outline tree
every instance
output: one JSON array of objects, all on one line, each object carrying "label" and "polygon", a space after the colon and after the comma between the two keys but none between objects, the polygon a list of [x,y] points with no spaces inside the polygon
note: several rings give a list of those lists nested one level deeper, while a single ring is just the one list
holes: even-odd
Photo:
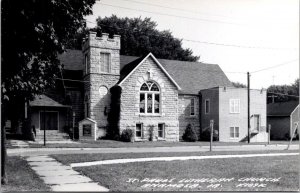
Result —
[{"label": "tree", "polygon": [[[84,16],[92,13],[92,7],[96,0],[33,0],[21,1],[3,0],[1,9],[2,23],[2,53],[1,57],[2,69],[2,73],[1,94],[2,104],[1,108],[2,112],[1,128],[4,134],[4,123],[7,117],[4,116],[9,109],[14,109],[22,107],[25,101],[32,99],[35,95],[43,93],[47,89],[54,85],[55,79],[60,69],[60,63],[56,56],[64,51],[69,39],[73,38],[77,30],[84,27]],[[19,113],[13,114],[18,120]],[[5,150],[1,148],[2,153]]]},{"label": "tree", "polygon": [[244,84],[239,82],[232,82],[232,85],[237,88],[246,88],[248,87]]},{"label": "tree", "polygon": [[182,41],[178,39],[173,37],[171,32],[166,30],[164,31],[158,31],[156,28],[157,24],[149,18],[142,19],[140,18],[118,18],[115,14],[110,17],[103,18],[99,17],[97,20],[97,26],[96,30],[100,33],[108,33],[111,35],[116,34],[121,35],[121,54],[123,55],[142,56],[152,52],[156,57],[164,59],[170,59],[186,61],[196,61],[200,58],[197,56],[192,56],[192,49],[186,49],[182,48]]},{"label": "tree", "polygon": [[[269,87],[268,86],[267,92],[268,90],[268,103],[272,102],[274,95],[274,102],[285,102],[293,100],[298,100],[300,99],[296,96],[299,96],[299,79],[297,79],[293,84],[289,85],[273,85]],[[284,95],[279,95],[282,94]],[[289,95],[291,96],[286,96]],[[278,93],[280,94],[277,94]]]}]

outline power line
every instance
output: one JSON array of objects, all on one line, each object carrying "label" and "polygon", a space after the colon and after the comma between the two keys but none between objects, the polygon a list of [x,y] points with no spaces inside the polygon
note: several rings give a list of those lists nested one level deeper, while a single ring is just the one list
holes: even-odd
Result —
[{"label": "power line", "polygon": [[[56,78],[54,79],[65,81],[79,82],[84,83],[90,83],[90,81],[79,80],[71,79],[60,78]],[[299,96],[295,95],[286,94],[282,93],[271,92],[267,91],[267,93],[272,94],[281,95],[293,97],[299,98]],[[225,86],[224,87],[227,90],[244,89],[246,90],[248,88],[243,88],[229,87]],[[218,90],[224,86],[222,86],[218,87],[203,89],[204,90]],[[267,90],[265,89],[251,89],[249,90],[254,90],[258,91]]]},{"label": "power line", "polygon": [[[180,11],[188,13],[193,13],[201,15],[215,16],[220,17],[232,19],[236,19],[237,18],[225,15],[215,14],[202,12],[194,10],[185,9],[179,8],[171,7],[155,4],[137,1],[135,0],[121,0],[124,1],[131,2],[139,4],[149,5],[151,6],[165,8],[167,9]],[[277,17],[276,19],[278,19]]]},{"label": "power line", "polygon": [[239,45],[233,44],[216,43],[214,42],[201,41],[195,40],[186,39],[182,39],[182,40],[192,42],[206,44],[212,45],[223,46],[234,47],[243,48],[260,49],[267,49],[276,50],[293,49],[298,49],[296,48],[282,48],[268,47],[252,46]]},{"label": "power line", "polygon": [[251,74],[263,71],[278,67],[284,65],[291,63],[295,61],[298,61],[300,59],[298,58],[296,59],[295,59],[285,62],[272,66],[265,68],[255,71],[251,72]]},{"label": "power line", "polygon": [[71,79],[60,78],[56,78],[54,79],[65,81],[79,82],[85,83],[89,83],[90,81],[79,80]]},{"label": "power line", "polygon": [[115,7],[123,9],[138,11],[142,12],[155,14],[159,15],[163,15],[172,17],[183,18],[193,20],[208,22],[221,23],[225,24],[238,25],[244,25],[242,24],[232,22],[228,22],[217,20],[204,19],[192,17],[181,16],[172,14],[169,14],[157,12],[149,11],[138,9],[131,8],[120,6],[108,4],[102,3],[101,4],[106,6]]},{"label": "power line", "polygon": [[[278,50],[294,50],[298,48],[281,48],[269,47],[251,46],[240,45],[232,44],[219,43],[213,42],[204,41],[194,40],[189,39],[181,38],[181,40],[191,42],[203,44],[213,45],[220,46],[232,47],[241,48],[255,49]],[[95,22],[87,21],[85,22],[91,23],[96,25],[105,26],[113,29],[116,28],[120,30],[135,32],[142,34],[143,34],[143,33],[137,30],[133,29],[126,29],[115,26],[111,26],[103,24],[98,24]],[[158,35],[153,35],[151,36],[155,36],[159,37]],[[163,36],[161,37],[165,37],[169,38],[168,36]],[[144,34],[147,35],[145,32]]]},{"label": "power line", "polygon": [[[218,20],[204,19],[202,18],[188,17],[180,15],[169,14],[158,12],[149,11],[140,9],[137,9],[126,7],[115,5],[114,5],[103,3],[100,2],[100,4],[107,6],[119,8],[124,9],[130,10],[143,12],[148,13],[161,15],[173,17],[188,19],[193,20],[208,22],[220,23],[233,25],[242,26],[249,26],[249,24],[245,24],[233,22],[222,21]],[[261,26],[264,27],[265,25]],[[251,26],[253,26],[252,24]]]},{"label": "power line", "polygon": [[134,0],[123,0],[121,1],[133,2],[135,3],[148,5],[158,7],[164,8],[168,9],[181,11],[189,13],[194,13],[204,15],[219,16],[217,17],[231,18],[231,19],[234,17],[231,17],[223,15],[216,14],[206,13],[201,12],[197,11],[190,10],[186,9],[177,8],[165,6],[160,5],[156,4],[149,3],[136,1]]},{"label": "power line", "polygon": [[270,94],[281,95],[293,97],[299,98],[300,97],[296,95],[292,95],[280,93],[268,92],[268,91],[266,92]]}]

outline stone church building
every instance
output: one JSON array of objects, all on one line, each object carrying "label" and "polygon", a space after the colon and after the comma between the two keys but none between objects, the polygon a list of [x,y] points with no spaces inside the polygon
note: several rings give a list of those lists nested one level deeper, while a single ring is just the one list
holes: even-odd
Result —
[{"label": "stone church building", "polygon": [[[186,127],[190,122],[198,131],[200,127],[199,114],[199,92],[203,87],[208,88],[214,86],[227,86],[232,85],[225,75],[217,65],[211,65],[194,62],[187,62],[167,60],[159,60],[150,53],[146,56],[133,59],[133,57],[120,56],[120,36],[115,35],[112,39],[108,37],[108,34],[103,34],[102,37],[97,37],[95,32],[90,32],[89,36],[84,45],[82,51],[84,58],[84,71],[83,80],[87,82],[84,86],[84,107],[85,117],[88,117],[97,122],[97,128],[104,131],[95,132],[98,134],[103,134],[107,126],[107,111],[109,111],[110,101],[110,94],[109,90],[113,85],[118,85],[122,88],[121,103],[120,129],[133,129],[136,141],[148,139],[150,134],[150,128],[153,130],[154,140],[178,141]],[[208,73],[203,77],[204,73]]]},{"label": "stone church building", "polygon": [[[82,50],[69,50],[59,57],[63,67],[61,80],[55,92],[50,92],[30,102],[31,122],[37,131],[37,136],[41,136],[43,132],[40,130],[46,129],[48,134],[53,135],[65,132],[65,128],[74,126],[79,128],[79,139],[96,140],[105,135],[108,123],[107,118],[110,108],[111,93],[109,89],[118,84],[122,89],[121,97],[120,130],[129,129],[133,130],[135,142],[148,140],[151,134],[154,141],[160,140],[169,141],[179,141],[188,124],[192,125],[199,134],[203,128],[202,124],[205,114],[203,109],[207,108],[206,100],[202,99],[200,91],[217,87],[223,88],[232,86],[232,84],[218,65],[174,60],[158,59],[151,53],[142,57],[124,56],[120,54],[120,36],[115,35],[111,38],[104,32],[100,38],[94,32],[90,32],[83,45]],[[214,115],[219,112],[210,112]],[[57,91],[60,86],[61,93]]]}]

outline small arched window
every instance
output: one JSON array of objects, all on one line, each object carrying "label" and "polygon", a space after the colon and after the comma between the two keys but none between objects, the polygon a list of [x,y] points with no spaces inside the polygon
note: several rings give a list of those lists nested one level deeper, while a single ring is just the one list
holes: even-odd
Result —
[{"label": "small arched window", "polygon": [[160,90],[157,84],[152,81],[147,81],[145,84],[144,82],[140,88],[140,113],[147,114],[159,114],[160,112]]}]

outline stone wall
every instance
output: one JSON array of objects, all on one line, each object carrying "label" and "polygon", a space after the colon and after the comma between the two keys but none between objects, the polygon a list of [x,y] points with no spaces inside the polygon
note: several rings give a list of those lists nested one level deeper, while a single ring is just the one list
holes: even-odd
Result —
[{"label": "stone wall", "polygon": [[[200,118],[199,109],[199,96],[197,95],[188,95],[180,94],[178,100],[179,100],[178,105],[179,126],[179,136],[181,140],[182,136],[186,129],[188,124],[191,124],[197,133],[199,138],[200,132],[200,123],[199,116]],[[190,115],[191,101],[192,98],[196,99],[195,100],[195,115]]]},{"label": "stone wall", "polygon": [[[136,123],[143,123],[144,133],[144,139],[140,140],[149,140],[149,131],[150,127],[154,126],[154,140],[156,140],[158,124],[163,122],[165,125],[165,139],[160,140],[173,141],[179,141],[179,132],[178,109],[178,91],[176,87],[159,67],[151,57],[150,55],[121,85],[122,89],[121,102],[121,114],[120,127],[121,131],[127,128],[131,129],[135,131]],[[139,91],[142,84],[148,80],[151,80],[155,82],[159,85],[160,89],[160,98],[161,104],[160,109],[160,113],[156,115],[145,115],[139,113]],[[152,72],[152,77],[149,77],[148,71],[151,70]]]}]

